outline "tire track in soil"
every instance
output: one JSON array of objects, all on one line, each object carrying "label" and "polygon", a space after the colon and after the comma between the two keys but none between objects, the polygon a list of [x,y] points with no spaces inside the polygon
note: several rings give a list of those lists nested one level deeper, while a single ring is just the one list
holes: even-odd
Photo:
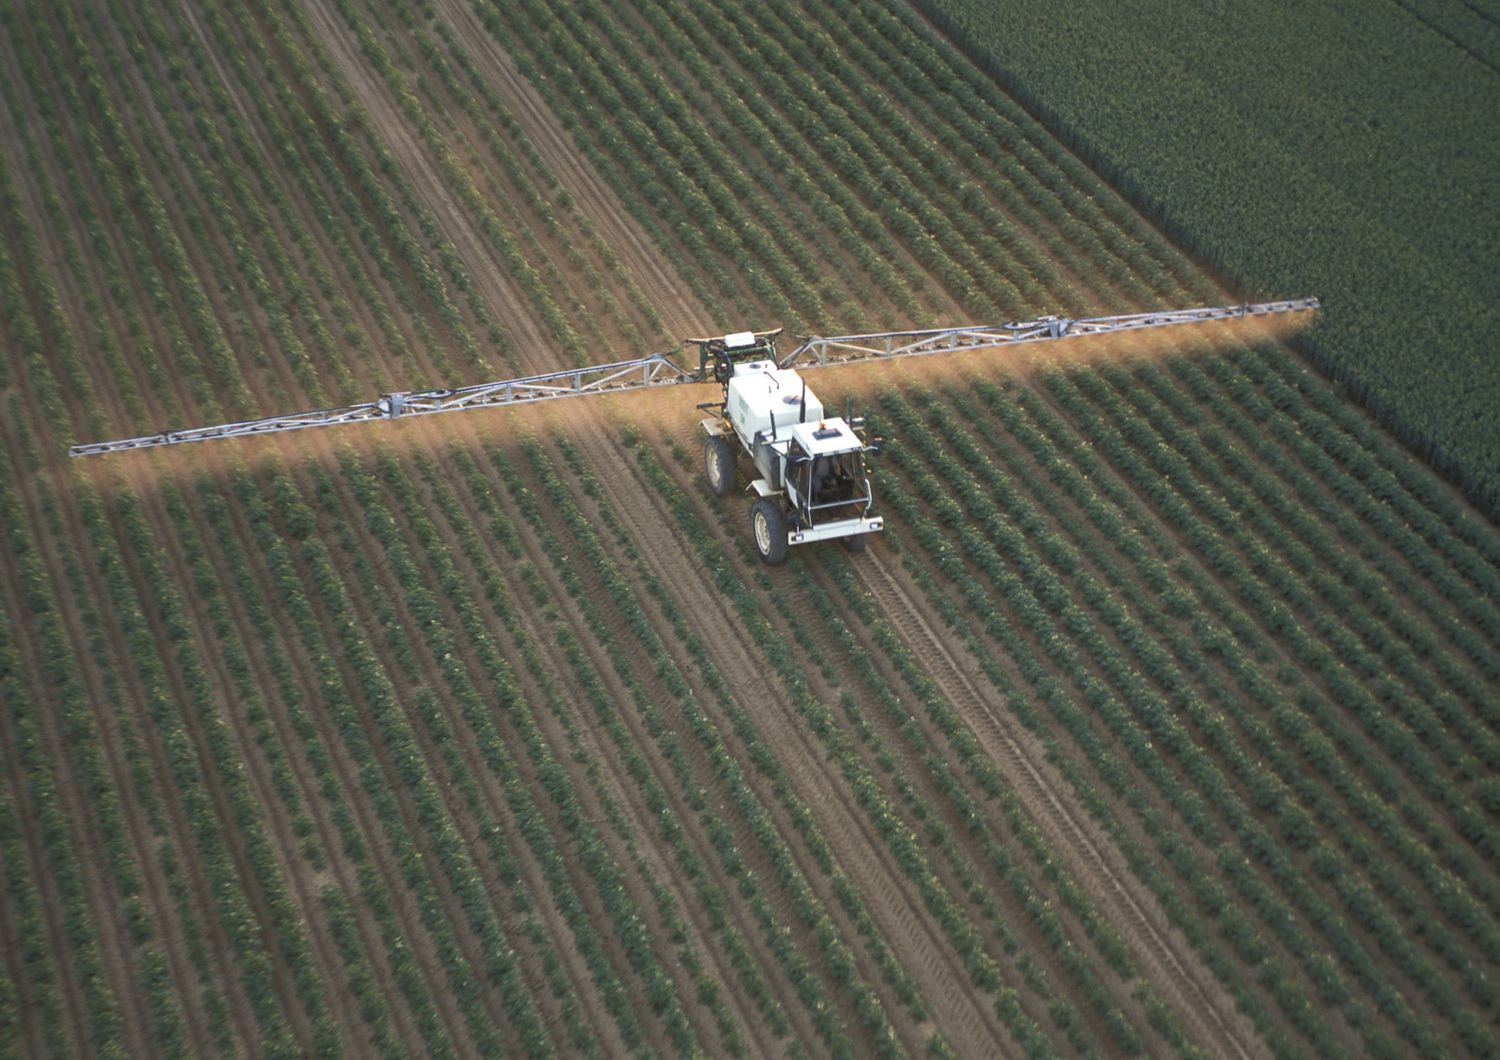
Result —
[{"label": "tire track in soil", "polygon": [[858,577],[949,701],[969,722],[972,731],[1014,785],[1014,791],[1034,823],[1046,834],[1050,846],[1068,861],[1072,875],[1107,912],[1106,919],[1129,940],[1135,958],[1149,969],[1149,981],[1167,995],[1176,1015],[1215,1056],[1265,1056],[1264,1046],[1236,1011],[1222,1011],[1213,993],[1200,986],[1211,979],[1185,944],[1179,941],[1149,895],[1136,893],[1106,837],[1098,836],[1081,811],[1070,808],[1064,780],[1055,776],[1030,734],[1015,731],[990,705],[876,551],[868,551],[854,563]]},{"label": "tire track in soil", "polygon": [[[839,677],[828,683],[815,668],[817,660],[841,657],[844,649],[827,629],[825,620],[805,593],[784,600],[797,623],[813,632],[814,643],[805,650],[810,665],[803,671],[813,689],[827,684],[826,700],[833,701],[843,686]],[[927,793],[926,809],[944,819],[957,855],[977,877],[991,872],[988,854],[971,842],[966,821],[952,812],[949,796],[934,786]],[[997,959],[997,970],[1017,992],[1022,1009],[1042,1028],[1053,1021],[1046,998],[1013,967]],[[929,767],[923,756],[907,743],[908,738],[898,731],[887,734],[888,743],[879,746],[897,760],[897,773],[904,770],[907,781],[926,786]],[[1022,909],[1007,908],[1001,912],[1014,914],[1004,925],[1018,939],[1017,946],[1043,948],[1049,945]],[[948,739],[928,720],[913,713],[912,718],[931,743],[930,752],[943,758],[956,777],[964,768],[944,750]],[[955,866],[933,857],[932,865],[935,876],[960,904],[964,904],[966,888]],[[841,594],[824,570],[816,569],[809,572],[835,600]],[[878,653],[880,649],[867,634],[851,624],[850,630],[870,652]],[[1072,998],[1083,1019],[1104,1030],[1087,1012],[1087,998],[1080,994]],[[877,731],[891,727],[889,718],[866,715],[864,721]],[[996,877],[991,898],[1006,903],[1004,878]],[[805,560],[811,563],[844,563],[844,549],[837,549],[826,560]],[[1069,910],[1060,911],[1074,934],[1083,931]],[[922,833],[922,819],[905,821],[914,832]],[[886,675],[893,685],[899,685],[904,679],[893,670]],[[907,800],[905,794],[889,793],[894,805]],[[857,685],[859,677],[847,674],[841,679]],[[970,792],[981,805],[985,804],[983,793]],[[879,775],[883,768],[877,760],[871,774]]]},{"label": "tire track in soil", "polygon": [[[1035,989],[1003,961],[997,961],[998,970],[1018,992],[1021,1006],[1040,1028],[1052,1024],[1052,1015],[1047,1006],[1048,998],[1040,998]],[[819,658],[839,657],[844,649],[825,634],[814,632],[814,638],[822,642],[819,646],[809,646],[804,653],[804,673],[811,687],[815,689],[825,682],[817,670]],[[822,627],[824,620],[805,595],[798,594],[783,601],[794,616],[792,620],[816,631]],[[963,904],[964,887],[953,880],[953,867],[935,859],[933,870],[941,884]],[[1020,943],[1023,947],[1029,943],[1044,947],[1048,945],[1019,911],[1016,920],[1009,923],[1009,930],[1024,937]],[[927,765],[904,746],[904,737],[894,736],[894,751],[914,773],[926,773]],[[948,821],[956,846],[967,846],[966,827],[961,818]],[[922,718],[917,721],[932,741],[935,752],[946,743],[946,738],[932,730]],[[982,874],[987,871],[988,857],[971,851],[971,866]],[[1087,996],[1078,995],[1073,998],[1082,1014],[1088,1011]],[[844,562],[844,550],[836,550],[828,562]],[[1074,925],[1070,930],[1081,931],[1071,913],[1064,910],[1062,915]],[[935,803],[946,804],[947,796],[939,792],[932,792]],[[1120,997],[1121,1007],[1129,1011],[1134,1003],[1127,997]],[[1102,1033],[1102,1028],[1091,1014],[1083,1016]],[[907,820],[907,826],[920,834],[922,825]],[[891,680],[901,683],[899,675],[890,674]],[[836,690],[841,687],[835,679],[831,687]],[[883,718],[871,724],[880,728]],[[892,793],[893,804],[900,800]],[[868,637],[861,637],[870,648]]]},{"label": "tire track in soil", "polygon": [[[800,782],[798,796],[818,820],[819,832],[835,851],[835,863],[864,893],[871,917],[882,928],[882,936],[909,969],[918,961],[930,1017],[963,1055],[979,1055],[1014,1047],[1007,1031],[1000,1027],[990,1007],[979,1000],[966,972],[932,925],[924,905],[907,890],[908,881],[894,864],[843,781],[826,763],[826,753],[812,744],[802,721],[782,694],[774,695],[781,717],[768,717],[767,704],[734,695],[741,710],[780,731],[796,733],[800,761],[784,761],[790,778]],[[673,538],[673,554],[696,555],[691,546],[677,538],[673,518],[632,461],[625,461],[635,491],[626,495],[622,476],[600,475],[598,481],[627,525],[644,559],[686,616],[702,616],[701,628],[731,631],[731,635],[710,640],[716,664],[732,689],[765,687],[765,663],[759,649],[742,626],[737,615],[703,578],[693,578],[685,566],[666,563],[657,557],[665,535]],[[618,456],[608,460],[608,442],[582,424],[573,434],[579,449],[596,468],[618,468]],[[909,1021],[896,1016],[905,1009],[898,1003],[885,1005],[894,1026],[912,1035]],[[884,984],[877,968],[871,976],[867,957],[861,974],[878,990]],[[810,885],[823,879],[818,867],[802,864],[798,863]],[[670,459],[661,459],[681,488],[688,490]],[[820,893],[831,914],[842,908]],[[732,746],[739,741],[732,733],[725,740]],[[761,794],[768,807],[776,803]],[[856,955],[863,947],[850,945]]]},{"label": "tire track in soil", "polygon": [[[746,769],[746,778],[765,808],[778,822],[778,831],[786,841],[799,870],[815,889],[821,878],[821,870],[809,863],[806,855],[801,853],[791,841],[795,832],[784,824],[784,808],[764,791],[758,770]],[[641,512],[632,507],[628,509],[620,503],[620,495],[599,478],[601,489],[613,493],[614,499],[610,506],[625,527],[631,539],[639,546],[653,543],[648,528],[651,524]],[[689,606],[683,606],[691,598],[684,595],[678,578],[663,578],[663,568],[656,566],[653,572],[686,615],[691,617],[696,612]],[[726,645],[721,637],[718,641],[711,637],[706,639],[714,648],[715,664],[734,687],[753,687],[734,679],[732,670],[723,665]],[[844,925],[841,908],[819,894],[829,913],[840,926],[841,933],[847,941],[856,935]],[[686,675],[693,673],[697,666],[680,648],[673,652],[680,670]],[[850,945],[862,965],[861,974],[872,985],[878,986],[881,981],[878,975],[870,975],[867,961],[862,958],[860,948]],[[711,625],[703,625],[705,629],[725,629],[726,623],[738,621],[732,614],[721,611],[713,616],[715,620]],[[800,1001],[793,998],[793,1005],[787,1009],[789,1017],[805,1023],[806,1015]],[[911,1041],[911,1032],[898,1021],[892,1020],[898,1032],[907,1035],[909,1048],[915,1053],[920,1051],[920,1043]],[[732,751],[741,741],[731,730],[721,732],[726,748]],[[805,933],[805,925],[793,920],[788,927],[795,933]],[[894,1005],[886,1005],[889,1014],[895,1014],[899,1009]],[[744,709],[743,696],[735,696],[739,708]],[[737,645],[742,650],[757,650],[741,642]],[[637,479],[636,487],[648,490],[646,484]],[[756,678],[756,684],[764,685],[763,674]],[[930,956],[931,950],[923,948],[923,956]],[[661,536],[658,532],[655,543],[661,544]],[[696,613],[706,616],[711,613],[700,610]],[[754,851],[753,855],[758,861],[762,855]],[[667,643],[668,650],[673,650],[675,646]]]},{"label": "tire track in soil", "polygon": [[[776,1050],[757,1011],[752,1010],[733,987],[735,979],[713,941],[704,916],[699,912],[691,886],[680,878],[681,870],[670,864],[650,840],[640,848],[643,856],[654,862],[658,875],[671,881],[680,907],[702,941],[698,952],[708,958],[725,988],[724,996],[736,1010],[741,1027],[757,1046],[757,1055],[770,1055]],[[616,789],[616,802],[631,816],[640,835],[652,839],[656,825],[638,809],[638,799],[633,794],[634,781],[618,765],[618,750],[599,741],[591,724],[578,728],[581,742],[588,746],[595,759],[609,763]],[[530,530],[518,518],[514,519],[531,561],[552,587],[559,609],[565,612],[580,644],[590,645],[593,639],[575,602],[550,568],[556,557],[544,552]],[[690,834],[696,834],[699,827],[696,816],[675,791],[675,778],[663,779],[653,756],[643,756],[670,801],[679,825]],[[474,508],[467,489],[454,488],[455,498],[475,527],[485,525],[485,518]],[[653,743],[628,710],[620,710],[621,718],[643,751]],[[534,678],[524,666],[514,672],[527,691],[528,702],[540,702],[543,696]],[[536,713],[539,723],[554,735],[549,739],[555,748],[561,738],[554,733],[558,725],[547,715]],[[486,551],[497,571],[505,571],[510,563],[498,556],[492,544]],[[638,662],[618,622],[611,622],[633,663]],[[573,685],[563,660],[553,658],[557,674],[566,684]],[[619,704],[630,699],[616,680],[607,680]],[[450,529],[443,534],[456,556],[463,557],[461,546]],[[593,651],[601,679],[614,676]],[[505,487],[487,476],[498,500]],[[566,528],[554,524],[550,529],[565,541]],[[517,600],[524,589],[511,579],[510,586]],[[475,573],[473,565],[461,557],[462,566]],[[700,841],[695,849],[701,855],[706,845]],[[477,450],[481,447],[471,435],[469,442]],[[551,642],[543,641],[538,646],[547,651]],[[491,635],[500,634],[492,624]],[[558,756],[561,763],[572,759]]]},{"label": "tire track in soil", "polygon": [[[495,320],[508,328],[522,320],[533,321],[533,313],[528,296],[509,275],[503,263],[490,254],[485,236],[471,225],[466,207],[452,196],[443,175],[430,163],[426,146],[411,135],[407,120],[392,101],[386,85],[371,75],[357,44],[351,41],[341,16],[327,9],[327,0],[303,0],[310,26],[318,33],[322,51],[345,80],[366,114],[369,129],[406,175],[415,194],[461,260],[486,301]],[[537,350],[551,350],[556,344],[552,339],[539,337],[532,345]],[[517,356],[526,360],[526,347],[517,345]]]},{"label": "tire track in soil", "polygon": [[[556,344],[539,322],[530,301],[484,247],[484,238],[469,225],[463,205],[453,201],[442,175],[429,166],[426,145],[412,139],[405,118],[392,101],[385,85],[372,76],[358,47],[349,41],[342,16],[327,9],[328,0],[302,0],[313,28],[321,37],[321,56],[343,73],[344,80],[365,111],[365,124],[372,136],[378,136],[434,219],[471,273],[471,278],[489,291],[490,313],[511,335],[518,364],[535,373],[566,367],[555,358]],[[419,343],[414,348],[428,373],[433,368]],[[464,238],[462,246],[454,239],[452,227],[457,225]]]},{"label": "tire track in soil", "polygon": [[618,249],[622,262],[632,267],[642,291],[652,293],[664,324],[670,326],[678,338],[706,332],[712,318],[671,272],[651,240],[626,211],[532,84],[520,73],[512,56],[477,19],[466,0],[436,0],[435,6],[469,48],[470,55],[527,134],[531,144],[602,236]]}]

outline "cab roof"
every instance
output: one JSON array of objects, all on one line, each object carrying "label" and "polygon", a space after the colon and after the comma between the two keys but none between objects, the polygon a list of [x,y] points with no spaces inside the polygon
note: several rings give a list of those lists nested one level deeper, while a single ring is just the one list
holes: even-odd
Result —
[{"label": "cab roof", "polygon": [[814,422],[795,424],[790,430],[792,437],[804,451],[813,456],[838,454],[863,449],[863,443],[842,417],[833,417]]}]

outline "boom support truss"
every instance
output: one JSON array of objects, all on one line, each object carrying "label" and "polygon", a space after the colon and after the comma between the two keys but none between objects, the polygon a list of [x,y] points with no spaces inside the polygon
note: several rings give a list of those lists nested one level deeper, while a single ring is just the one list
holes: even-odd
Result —
[{"label": "boom support truss", "polygon": [[463,388],[387,394],[367,403],[191,429],[162,431],[156,435],[71,446],[69,456],[97,455],[210,440],[242,437],[457,411],[536,403],[544,400],[614,392],[695,381],[695,375],[679,367],[667,354],[654,354],[649,357],[492,382]]},{"label": "boom support truss", "polygon": [[961,350],[972,351],[1059,339],[1237,319],[1248,317],[1315,310],[1320,307],[1317,298],[1221,307],[1211,307],[1072,320],[1049,316],[1030,321],[1009,323],[994,327],[980,325],[949,328],[830,337],[811,336],[780,362],[781,367],[815,368],[858,361],[945,354]]},{"label": "boom support truss", "polygon": [[[678,365],[667,352],[647,357],[486,383],[462,388],[386,394],[362,404],[196,428],[162,431],[153,435],[71,446],[70,457],[99,455],[212,440],[243,437],[455,411],[537,403],[546,400],[707,381],[703,364],[693,371]],[[1319,309],[1318,299],[1308,299],[1071,320],[1052,316],[995,326],[975,325],[944,329],[808,338],[778,363],[783,367],[817,368],[854,362],[931,355],[1070,338]]]}]

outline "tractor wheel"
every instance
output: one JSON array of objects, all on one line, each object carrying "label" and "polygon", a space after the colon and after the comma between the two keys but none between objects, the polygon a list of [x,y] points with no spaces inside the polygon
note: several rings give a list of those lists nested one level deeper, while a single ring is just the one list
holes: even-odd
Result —
[{"label": "tractor wheel", "polygon": [[865,533],[860,533],[844,537],[841,540],[843,545],[846,550],[852,553],[863,552],[867,547],[869,538],[869,534]]},{"label": "tractor wheel", "polygon": [[754,543],[762,561],[767,565],[776,566],[784,563],[788,547],[788,535],[784,515],[778,502],[764,498],[756,501],[751,510],[751,526]]},{"label": "tractor wheel", "polygon": [[705,440],[704,453],[707,480],[712,492],[719,497],[727,496],[734,490],[735,466],[734,452],[726,439],[721,436],[710,436]]}]

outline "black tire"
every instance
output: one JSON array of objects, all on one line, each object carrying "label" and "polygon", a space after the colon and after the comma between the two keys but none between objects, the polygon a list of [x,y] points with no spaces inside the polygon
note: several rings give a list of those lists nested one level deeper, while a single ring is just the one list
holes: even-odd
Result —
[{"label": "black tire", "polygon": [[752,506],[750,518],[752,539],[763,563],[769,566],[778,566],[784,563],[788,547],[787,527],[780,503],[763,497]]},{"label": "black tire", "polygon": [[844,548],[851,553],[863,552],[867,548],[869,537],[869,533],[860,533],[845,537],[841,539]]},{"label": "black tire", "polygon": [[706,477],[711,490],[716,496],[723,497],[727,496],[734,490],[735,470],[734,452],[727,440],[721,436],[710,436],[705,440],[704,451]]}]

